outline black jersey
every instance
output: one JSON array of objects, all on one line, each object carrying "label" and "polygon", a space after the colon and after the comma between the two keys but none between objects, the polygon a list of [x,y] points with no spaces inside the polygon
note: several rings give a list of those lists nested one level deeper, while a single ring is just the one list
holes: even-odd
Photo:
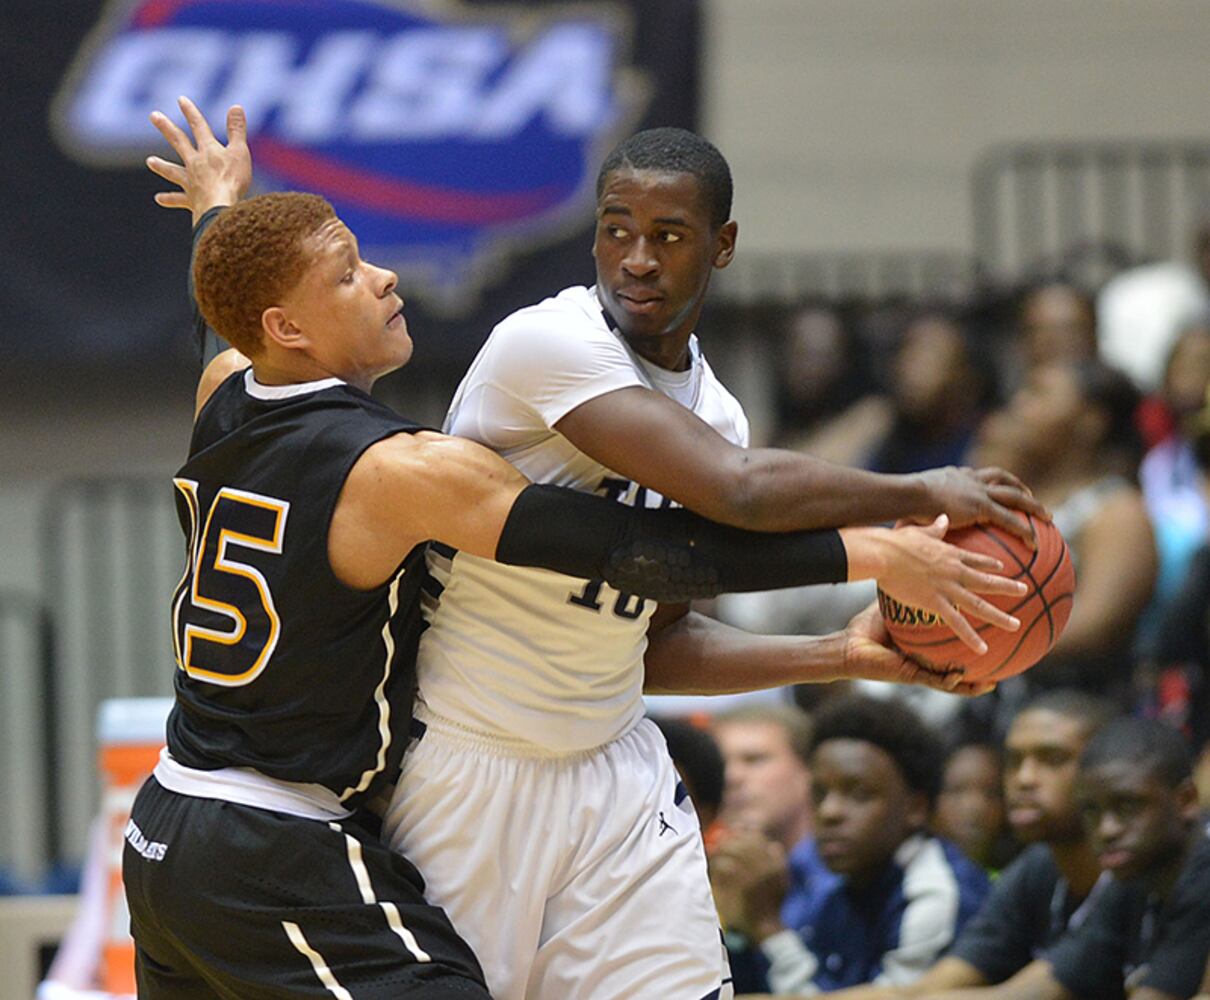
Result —
[{"label": "black jersey", "polygon": [[328,560],[328,533],[333,510],[350,469],[369,446],[392,434],[421,430],[361,391],[335,379],[283,387],[259,386],[247,371],[231,375],[214,393],[195,422],[189,458],[174,480],[179,516],[187,541],[187,569],[172,601],[177,700],[168,722],[167,741],[172,758],[191,769],[249,767],[278,780],[323,785],[350,808],[396,778],[407,740],[415,688],[415,651],[421,629],[420,599],[425,577],[423,546],[413,549],[390,582],[372,591],[356,591],[336,579]]}]

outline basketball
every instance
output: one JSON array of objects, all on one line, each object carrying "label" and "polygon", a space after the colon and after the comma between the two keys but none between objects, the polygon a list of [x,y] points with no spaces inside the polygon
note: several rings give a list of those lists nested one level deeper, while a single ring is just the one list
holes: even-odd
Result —
[{"label": "basketball", "polygon": [[982,524],[948,532],[944,540],[964,549],[997,557],[1004,565],[1003,574],[1025,582],[1030,589],[1024,596],[981,595],[989,602],[1018,618],[1022,626],[1012,633],[981,621],[971,621],[988,648],[982,656],[963,643],[936,614],[904,605],[878,590],[880,611],[894,645],[906,655],[937,670],[964,669],[967,681],[1000,681],[1031,668],[1052,648],[1069,620],[1076,578],[1068,547],[1059,530],[1051,522],[1029,518],[1037,537],[1037,550],[1030,550],[1024,541],[995,526]]}]

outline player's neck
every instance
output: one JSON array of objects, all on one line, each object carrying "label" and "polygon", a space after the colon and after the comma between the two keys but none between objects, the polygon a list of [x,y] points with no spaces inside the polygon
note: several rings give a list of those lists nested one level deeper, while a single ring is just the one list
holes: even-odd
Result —
[{"label": "player's neck", "polygon": [[1087,840],[1080,838],[1075,840],[1059,843],[1051,843],[1049,846],[1056,865],[1073,895],[1082,900],[1088,896],[1101,873],[1096,857]]},{"label": "player's neck", "polygon": [[645,360],[658,367],[670,371],[684,371],[689,368],[691,360],[689,345],[692,330],[686,330],[682,333],[666,334],[645,337],[623,333],[623,337],[632,350]]},{"label": "player's neck", "polygon": [[337,378],[364,391],[369,392],[376,378],[360,371],[348,373],[332,371],[307,356],[294,352],[284,358],[272,356],[267,352],[264,356],[253,361],[253,376],[258,383],[267,386],[295,385]]}]

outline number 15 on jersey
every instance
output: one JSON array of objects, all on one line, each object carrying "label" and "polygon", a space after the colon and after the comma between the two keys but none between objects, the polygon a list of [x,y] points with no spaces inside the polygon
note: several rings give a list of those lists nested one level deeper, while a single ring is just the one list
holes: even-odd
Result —
[{"label": "number 15 on jersey", "polygon": [[197,482],[177,478],[173,482],[190,513],[190,543],[184,575],[174,594],[172,609],[174,648],[178,666],[192,678],[223,686],[240,686],[250,683],[267,667],[280,635],[281,623],[268,580],[249,559],[260,560],[280,555],[289,511],[289,502],[229,487],[220,488],[202,518]]}]

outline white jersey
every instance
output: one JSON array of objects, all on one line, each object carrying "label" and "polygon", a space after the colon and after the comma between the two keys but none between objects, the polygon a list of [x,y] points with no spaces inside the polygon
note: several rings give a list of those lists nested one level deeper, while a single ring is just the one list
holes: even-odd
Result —
[{"label": "white jersey", "polygon": [[[430,553],[429,566],[442,591],[420,645],[418,668],[420,697],[430,711],[468,729],[560,754],[604,745],[630,729],[643,715],[641,693],[647,625],[655,603],[619,592],[600,581],[587,581],[544,570],[512,567],[439,547]],[[682,403],[734,444],[748,446],[748,422],[741,406],[719,382],[692,337],[690,369],[681,373],[660,369],[637,356],[606,321],[594,289],[577,286],[509,316],[494,329],[456,393],[443,429],[493,448],[533,481],[601,494],[631,505],[668,506],[663,497],[621,477],[577,449],[553,427],[562,417],[589,399],[630,386],[653,388]]]}]

